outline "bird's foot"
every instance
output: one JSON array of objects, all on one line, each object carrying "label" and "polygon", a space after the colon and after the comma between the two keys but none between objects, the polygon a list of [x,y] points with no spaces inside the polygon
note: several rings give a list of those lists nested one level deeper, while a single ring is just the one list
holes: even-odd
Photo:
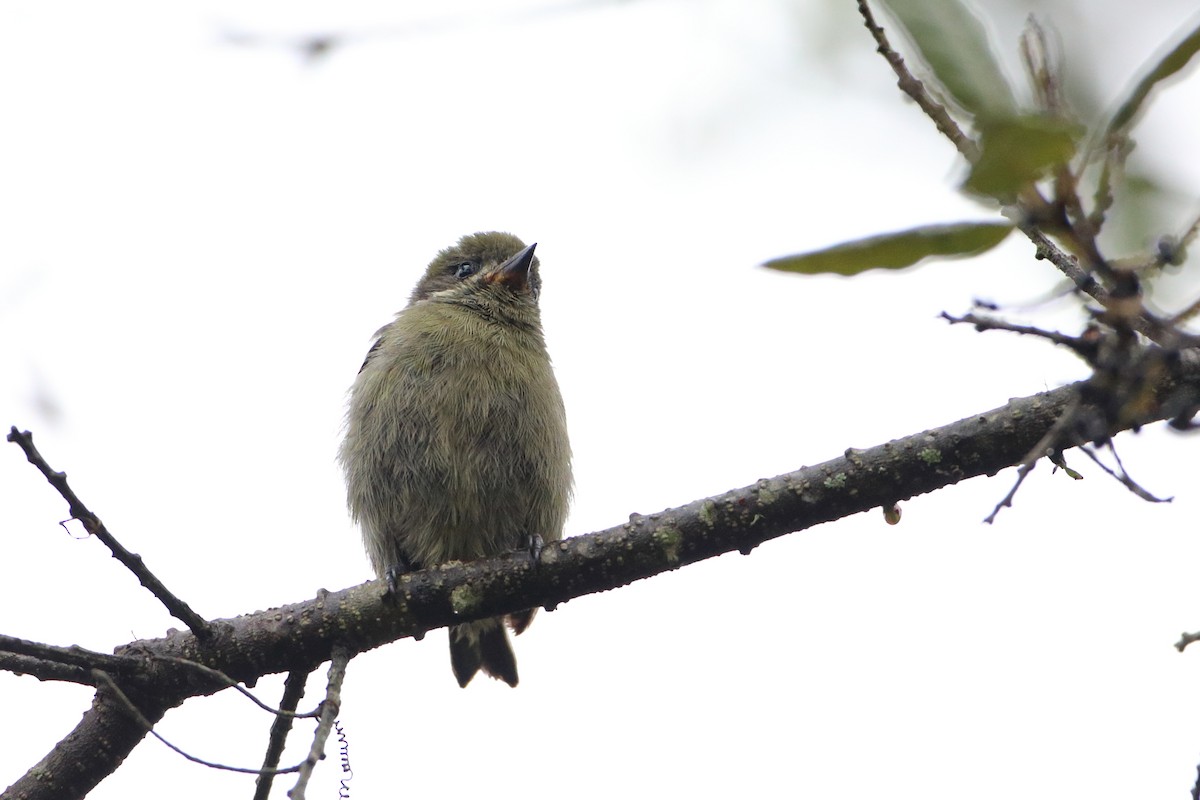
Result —
[{"label": "bird's foot", "polygon": [[540,561],[541,556],[545,546],[545,542],[540,534],[533,533],[528,535],[523,545],[522,549],[530,558],[533,566],[536,567]]},{"label": "bird's foot", "polygon": [[401,555],[396,563],[389,566],[385,571],[385,578],[386,586],[384,598],[389,600],[393,600],[399,595],[399,581],[400,577],[414,570],[414,564],[406,557]]}]

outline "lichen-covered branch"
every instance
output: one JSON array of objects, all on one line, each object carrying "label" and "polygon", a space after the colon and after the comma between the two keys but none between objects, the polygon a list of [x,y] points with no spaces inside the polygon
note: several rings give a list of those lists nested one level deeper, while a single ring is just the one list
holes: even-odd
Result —
[{"label": "lichen-covered branch", "polygon": [[[247,683],[271,673],[312,670],[327,660],[339,645],[349,656],[435,628],[538,606],[551,609],[573,598],[610,589],[732,551],[748,553],[765,541],[856,513],[882,507],[980,475],[990,475],[1022,462],[1073,403],[1080,430],[1110,434],[1174,416],[1200,403],[1200,354],[1190,349],[1168,362],[1138,406],[1139,415],[1112,416],[1111,410],[1091,407],[1082,383],[1019,399],[947,425],[862,450],[851,449],[838,458],[655,514],[631,516],[627,523],[548,545],[535,568],[527,554],[443,566],[401,576],[395,602],[387,601],[376,581],[335,592],[320,591],[314,599],[207,624],[212,636],[203,640],[189,631],[175,631],[162,638],[138,640],[116,649],[122,667],[136,659],[143,669],[136,675],[125,673],[117,680],[123,692],[137,702],[141,715],[152,721],[188,697],[211,694],[228,687],[224,676]],[[102,691],[79,727],[1,797],[31,800],[80,796],[114,770],[146,731]],[[221,672],[221,678],[208,676],[188,663],[198,662]],[[1067,436],[1063,448],[1084,442]]]}]

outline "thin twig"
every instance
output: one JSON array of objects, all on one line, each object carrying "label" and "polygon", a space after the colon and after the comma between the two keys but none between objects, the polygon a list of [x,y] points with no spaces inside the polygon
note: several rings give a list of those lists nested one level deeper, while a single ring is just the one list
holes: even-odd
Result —
[{"label": "thin twig", "polygon": [[19,675],[29,675],[41,680],[53,680],[88,685],[92,685],[90,670],[84,667],[69,665],[25,655],[9,653],[0,653],[0,670]]},{"label": "thin twig", "polygon": [[[1109,143],[1105,147],[1101,168],[1093,198],[1093,208],[1087,219],[1092,230],[1100,230],[1105,222],[1107,213],[1114,203],[1113,185],[1119,180],[1127,153],[1121,151],[1132,149],[1127,139]],[[1094,157],[1089,153],[1083,162],[1085,167],[1093,161]]]},{"label": "thin twig", "polygon": [[1036,467],[1036,461],[1028,463],[1023,463],[1018,468],[1018,476],[1016,481],[1002,500],[997,504],[993,510],[983,521],[988,524],[993,524],[996,518],[1002,509],[1006,507],[1012,507],[1014,498],[1016,494],[1028,475]]},{"label": "thin twig", "polygon": [[1195,239],[1200,232],[1200,216],[1198,216],[1180,239],[1180,247],[1188,247]]},{"label": "thin twig", "polygon": [[[113,655],[88,650],[75,645],[63,648],[0,634],[0,658],[9,653],[15,657],[30,658],[31,662],[14,662],[27,664],[36,676],[94,685],[89,670],[98,669],[117,674],[138,674],[144,670],[139,657]],[[239,692],[265,711],[275,715],[297,718],[316,718],[320,712],[319,708],[306,712],[296,712],[294,706],[290,709],[275,708],[264,703],[227,674],[190,659],[149,653],[149,658],[156,661],[184,666]],[[35,672],[31,669],[37,664],[44,664]],[[55,664],[62,669],[53,669]]]},{"label": "thin twig", "polygon": [[[1035,101],[1041,112],[1053,120],[1066,121],[1070,119],[1062,93],[1061,68],[1057,52],[1051,46],[1045,30],[1031,13],[1020,38],[1020,49],[1022,60],[1034,91]],[[1099,256],[1095,240],[1096,230],[1091,224],[1078,193],[1079,180],[1069,163],[1061,163],[1054,169],[1053,194],[1055,203],[1062,209],[1068,223],[1067,235],[1078,244],[1081,252]]]},{"label": "thin twig", "polygon": [[[234,772],[250,774],[262,774],[262,769],[235,767],[205,760],[190,754],[173,744],[154,730],[154,726],[141,712],[132,701],[108,674],[102,670],[93,670],[93,674],[98,686],[102,684],[125,709],[148,733],[156,738],[170,749],[188,760],[211,768]],[[295,765],[291,767],[273,770],[274,774],[281,774],[297,772],[301,765]]]},{"label": "thin twig", "polygon": [[41,660],[88,669],[101,669],[119,674],[134,673],[140,669],[141,665],[137,659],[92,651],[75,645],[68,647],[58,647],[0,634],[0,652],[5,652],[33,657]]},{"label": "thin twig", "polygon": [[[294,714],[281,714],[275,718],[271,727],[268,744],[262,767],[264,771],[257,779],[255,792],[253,800],[267,800],[273,784],[273,770],[277,767],[285,746],[287,737],[293,725]],[[285,681],[284,690],[280,704],[281,710],[294,712],[303,695],[309,672],[304,670],[294,670],[289,673]]]},{"label": "thin twig", "polygon": [[193,669],[224,684],[228,688],[233,689],[240,693],[262,709],[278,717],[295,718],[317,718],[321,712],[319,707],[307,712],[295,712],[295,703],[289,707],[278,708],[268,705],[260,700],[251,692],[234,679],[222,672],[195,661],[176,657],[154,655],[150,657],[159,661],[177,664]]},{"label": "thin twig", "polygon": [[1071,336],[1055,331],[1050,331],[1031,326],[1021,325],[969,313],[959,317],[955,317],[943,311],[939,316],[952,324],[969,324],[974,326],[977,331],[1001,330],[1045,339],[1053,343],[1070,349],[1090,364],[1095,359],[1096,349],[1094,344],[1080,337]]},{"label": "thin twig", "polygon": [[886,60],[897,76],[899,88],[913,100],[937,127],[940,132],[949,139],[968,162],[973,163],[978,156],[978,145],[966,135],[951,116],[947,108],[932,97],[922,82],[909,71],[903,59],[891,45],[883,28],[878,25],[866,0],[858,0],[857,5],[866,27],[877,44],[877,50]]},{"label": "thin twig", "polygon": [[1066,253],[1044,234],[1036,224],[1028,220],[1021,220],[1017,226],[1035,245],[1035,258],[1049,261],[1082,292],[1103,303],[1108,299],[1108,292],[1091,274],[1081,268],[1076,257]]},{"label": "thin twig", "polygon": [[1187,323],[1200,312],[1200,297],[1181,311],[1166,320],[1165,324],[1169,326],[1174,327]]},{"label": "thin twig", "polygon": [[143,586],[153,593],[174,617],[180,620],[202,641],[212,636],[207,622],[183,601],[168,590],[165,586],[145,565],[142,557],[127,550],[115,539],[96,515],[87,508],[68,485],[66,474],[52,469],[34,446],[31,433],[27,431],[21,432],[14,425],[6,438],[21,447],[30,463],[37,467],[68,504],[71,517],[80,521],[90,535],[94,535],[109,548],[115,558],[133,572]]},{"label": "thin twig", "polygon": [[1074,422],[1080,407],[1080,399],[1077,392],[1055,422],[1035,445],[1026,454],[1018,468],[1018,479],[1010,490],[984,521],[992,525],[1002,509],[1011,506],[1017,492],[1027,476],[1035,467],[1038,460],[1047,455],[1050,450],[1057,450],[1064,433]]},{"label": "thin twig", "polygon": [[[1171,245],[1170,252],[1163,253],[1164,243],[1160,242],[1160,253],[1165,263],[1176,264],[1182,263],[1186,254],[1186,250],[1192,243],[1200,232],[1200,216],[1198,216],[1179,239]],[[1193,318],[1200,310],[1200,299],[1198,299],[1184,309],[1166,320],[1167,325],[1174,327],[1185,324]]]},{"label": "thin twig", "polygon": [[[1037,224],[1029,220],[1022,220],[1016,226],[1036,245],[1035,258],[1049,261],[1055,266],[1081,291],[1094,299],[1107,309],[1113,305],[1113,294],[1087,271],[1081,268],[1076,257],[1065,252],[1044,234]],[[1176,339],[1176,333],[1165,329],[1163,324],[1149,317],[1139,299],[1131,298],[1127,302],[1137,303],[1137,313],[1122,315],[1125,322],[1130,328],[1157,343],[1168,346]]]},{"label": "thin twig", "polygon": [[316,764],[324,755],[324,746],[340,709],[340,693],[350,655],[348,648],[339,644],[332,647],[331,660],[328,675],[326,696],[321,705],[322,709],[320,721],[307,757],[301,766],[296,784],[289,794],[290,800],[304,800],[307,785]]},{"label": "thin twig", "polygon": [[1060,118],[1065,117],[1066,103],[1063,99],[1059,48],[1052,48],[1044,28],[1038,21],[1035,15],[1030,14],[1020,37],[1020,52],[1024,66],[1031,82],[1039,108],[1053,117]]},{"label": "thin twig", "polygon": [[1105,472],[1110,476],[1116,479],[1138,497],[1149,502],[1158,503],[1168,503],[1173,501],[1173,497],[1160,498],[1152,494],[1135,482],[1126,471],[1110,441],[1109,447],[1118,463],[1119,473],[1115,471],[1102,462],[1097,455],[1091,448],[1085,446],[1078,448]]}]

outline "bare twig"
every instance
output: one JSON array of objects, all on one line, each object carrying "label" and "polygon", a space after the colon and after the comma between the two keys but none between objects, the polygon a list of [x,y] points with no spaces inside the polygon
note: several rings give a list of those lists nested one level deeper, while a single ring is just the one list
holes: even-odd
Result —
[{"label": "bare twig", "polygon": [[240,693],[262,709],[278,717],[289,718],[317,718],[321,712],[319,707],[307,712],[295,712],[296,704],[276,708],[268,705],[261,701],[251,692],[234,679],[222,672],[195,661],[188,659],[158,655],[150,656],[156,660],[183,665],[209,677]]},{"label": "bare twig", "polygon": [[6,438],[21,447],[30,463],[37,467],[68,504],[71,517],[79,520],[84,526],[88,533],[95,536],[109,548],[113,556],[134,573],[142,585],[152,592],[163,604],[171,614],[182,622],[200,639],[207,639],[210,635],[207,622],[167,588],[145,565],[142,557],[127,550],[112,536],[98,517],[86,507],[69,486],[66,473],[54,471],[34,446],[31,433],[27,431],[21,432],[14,425]]},{"label": "bare twig", "polygon": [[[1033,89],[1036,103],[1040,110],[1050,118],[1065,121],[1070,119],[1067,104],[1063,98],[1060,61],[1056,49],[1052,47],[1045,30],[1031,13],[1020,38],[1020,53]],[[1096,229],[1092,226],[1078,193],[1078,177],[1069,164],[1064,162],[1054,170],[1053,193],[1054,201],[1063,211],[1069,224],[1065,232],[1077,245],[1079,250],[1095,261],[1099,255],[1095,240]],[[1039,196],[1035,205],[1043,204]]]},{"label": "bare twig", "polygon": [[[268,744],[262,767],[264,771],[256,780],[256,789],[253,800],[267,800],[273,784],[273,770],[277,767],[285,746],[287,737],[292,727],[294,715],[282,714],[275,718],[271,727]],[[305,685],[309,674],[308,670],[294,670],[289,673],[285,681],[284,691],[280,704],[281,710],[294,712],[304,693]]]},{"label": "bare twig", "polygon": [[[1164,237],[1165,241],[1160,241],[1159,248],[1162,261],[1169,264],[1178,264],[1183,262],[1187,250],[1200,232],[1200,216],[1198,216],[1178,240],[1173,240],[1169,237]],[[1166,320],[1165,324],[1171,327],[1175,327],[1185,324],[1196,316],[1200,311],[1200,298],[1181,311]]]},{"label": "bare twig", "polygon": [[100,669],[119,674],[136,672],[141,667],[137,659],[126,656],[118,656],[93,651],[74,645],[67,647],[53,646],[0,634],[0,652],[4,652],[32,657],[45,661],[82,668],[87,670]]},{"label": "bare twig", "polygon": [[1192,243],[1200,232],[1200,216],[1198,216],[1180,239],[1180,246],[1187,247]]},{"label": "bare twig", "polygon": [[1028,220],[1019,220],[1017,226],[1030,240],[1035,246],[1035,258],[1049,261],[1081,291],[1102,303],[1107,300],[1108,292],[1091,274],[1080,267],[1077,258],[1066,253],[1047,237],[1037,225]]},{"label": "bare twig", "polygon": [[1069,235],[1081,251],[1091,254],[1091,260],[1106,263],[1099,253],[1095,237],[1096,231],[1092,228],[1089,217],[1084,208],[1078,192],[1078,179],[1069,164],[1063,164],[1056,170],[1054,178],[1054,198],[1063,208],[1069,221]]},{"label": "bare twig", "polygon": [[[1106,143],[1103,153],[1103,161],[1093,197],[1093,208],[1087,219],[1092,230],[1100,230],[1105,222],[1107,213],[1114,203],[1114,194],[1113,187],[1119,178],[1132,145],[1126,138]],[[1090,155],[1084,161],[1085,166],[1096,160]]]},{"label": "bare twig", "polygon": [[1065,116],[1066,104],[1063,100],[1059,61],[1057,57],[1057,49],[1052,49],[1044,27],[1038,21],[1035,15],[1031,14],[1027,18],[1026,25],[1020,37],[1020,54],[1034,91],[1037,104],[1043,111],[1055,117]]},{"label": "bare twig", "polygon": [[[1102,328],[1092,328],[1093,335],[1074,336],[972,314],[955,317],[943,311],[941,317],[952,323],[972,324],[978,331],[1001,330],[1039,337],[1072,350],[1093,368],[1093,376],[1081,386],[1081,395],[1102,408],[1105,417],[1111,421],[1124,415],[1128,406],[1136,407],[1145,401],[1144,389],[1160,369],[1164,351],[1140,348],[1131,333],[1107,332]],[[1011,506],[1016,493],[1041,456],[1059,454],[1057,462],[1066,467],[1060,456],[1063,446],[1070,446],[1080,438],[1084,427],[1078,417],[1080,403],[1076,402],[1067,408],[1058,421],[1026,456],[1019,468],[1017,481],[985,521],[992,523],[1002,508]],[[1111,476],[1142,499],[1153,502],[1169,502],[1151,494],[1135,482],[1125,470],[1114,448],[1112,452],[1118,463],[1119,474],[1102,463],[1091,449],[1082,446],[1083,452]],[[1111,445],[1101,429],[1097,434]]]},{"label": "bare twig", "polygon": [[[1076,257],[1065,252],[1049,239],[1037,224],[1029,220],[1021,220],[1016,225],[1036,246],[1035,257],[1040,260],[1048,260],[1074,284],[1078,290],[1091,297],[1106,308],[1114,307],[1115,297],[1089,272],[1081,268]],[[1148,316],[1138,297],[1132,297],[1120,302],[1132,304],[1135,308],[1134,313],[1121,313],[1122,323],[1151,340],[1165,346],[1176,344],[1180,341],[1176,333],[1165,328],[1164,324]]]},{"label": "bare twig", "polygon": [[983,521],[988,524],[993,524],[996,518],[1002,509],[1008,507],[1012,507],[1014,498],[1016,494],[1028,475],[1036,466],[1036,460],[1021,464],[1018,468],[1018,476],[1016,481],[1002,500],[995,506],[993,510]]},{"label": "bare twig", "polygon": [[1080,407],[1080,401],[1077,393],[1066,406],[1055,422],[1026,454],[1019,465],[1017,481],[1006,495],[983,522],[992,525],[1002,509],[1011,506],[1017,492],[1028,475],[1035,467],[1038,460],[1053,451],[1060,450],[1067,433],[1073,426]]},{"label": "bare twig", "polygon": [[10,672],[17,675],[29,675],[44,681],[50,680],[92,685],[90,670],[80,666],[69,665],[25,655],[10,653],[0,653],[0,670]]},{"label": "bare twig", "polygon": [[1086,455],[1106,473],[1117,480],[1138,497],[1149,502],[1158,503],[1172,502],[1173,497],[1160,498],[1152,494],[1139,485],[1129,476],[1120,460],[1119,456],[1110,441],[1108,445],[1118,464],[1119,473],[1102,462],[1097,455],[1090,447],[1080,447],[1079,449]]},{"label": "bare twig", "polygon": [[1165,324],[1171,327],[1176,327],[1185,324],[1195,317],[1200,311],[1200,297],[1181,311],[1166,320]]},{"label": "bare twig", "polygon": [[1090,364],[1095,359],[1096,345],[1084,338],[1066,335],[1056,331],[1050,331],[1031,326],[1020,325],[970,313],[956,318],[945,311],[939,316],[952,324],[969,324],[974,326],[977,331],[1001,330],[1045,339],[1053,343],[1070,349]]},{"label": "bare twig", "polygon": [[[155,731],[153,724],[142,713],[127,695],[106,672],[99,670],[92,670],[98,687],[103,686],[148,733],[156,738],[170,749],[188,760],[210,768],[241,773],[261,774],[261,769],[235,767],[205,760],[190,754],[172,743]],[[300,769],[300,764],[291,767],[272,770],[276,774],[282,774],[296,772]]]},{"label": "bare twig", "polygon": [[328,675],[326,696],[321,705],[322,710],[320,721],[307,757],[301,765],[296,784],[289,794],[290,800],[304,800],[306,788],[316,763],[324,757],[324,746],[340,708],[340,692],[351,653],[345,646],[338,644],[333,647]]},{"label": "bare twig", "polygon": [[965,134],[952,117],[946,107],[933,98],[922,82],[909,71],[903,59],[891,45],[883,28],[878,25],[866,0],[857,0],[857,5],[866,27],[877,44],[877,50],[885,59],[898,77],[898,86],[906,94],[913,99],[929,119],[934,122],[940,132],[950,140],[965,159],[973,163],[978,156],[978,145]]}]

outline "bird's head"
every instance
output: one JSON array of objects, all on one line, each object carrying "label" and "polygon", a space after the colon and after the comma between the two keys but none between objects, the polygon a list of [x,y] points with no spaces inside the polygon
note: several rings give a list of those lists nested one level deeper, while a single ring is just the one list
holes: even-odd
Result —
[{"label": "bird's head", "polygon": [[464,236],[454,245],[439,252],[430,264],[410,298],[409,306],[435,297],[453,301],[458,299],[489,305],[495,302],[536,307],[541,284],[538,259],[533,255],[536,244],[527,247],[518,237],[502,232],[484,232]]}]

